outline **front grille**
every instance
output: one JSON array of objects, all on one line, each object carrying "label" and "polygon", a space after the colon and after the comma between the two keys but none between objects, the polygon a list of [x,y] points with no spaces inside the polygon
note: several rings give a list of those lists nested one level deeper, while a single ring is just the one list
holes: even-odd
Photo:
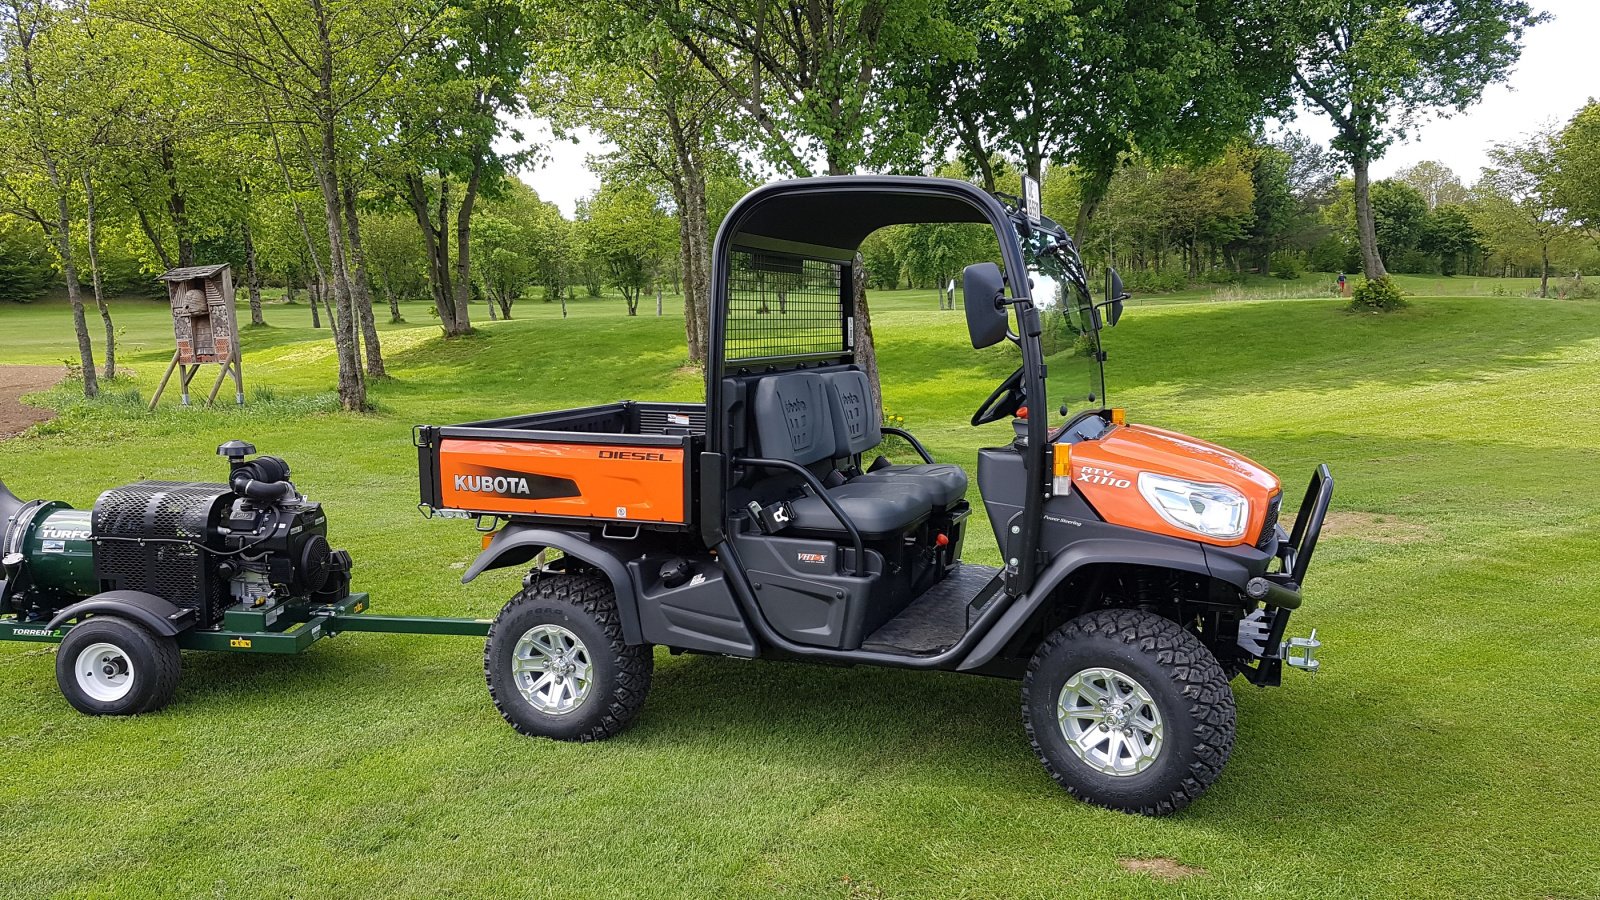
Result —
[{"label": "front grille", "polygon": [[1280,514],[1282,494],[1280,493],[1273,496],[1268,505],[1266,513],[1266,517],[1256,543],[1258,549],[1265,550],[1270,546],[1275,536]]}]

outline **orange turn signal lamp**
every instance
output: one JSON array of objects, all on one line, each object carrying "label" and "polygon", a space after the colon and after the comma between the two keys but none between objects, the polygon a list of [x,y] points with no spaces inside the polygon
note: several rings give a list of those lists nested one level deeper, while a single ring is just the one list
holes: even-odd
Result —
[{"label": "orange turn signal lamp", "polygon": [[1114,408],[1110,410],[1111,420],[1112,424],[1121,426],[1126,424],[1125,408]]}]

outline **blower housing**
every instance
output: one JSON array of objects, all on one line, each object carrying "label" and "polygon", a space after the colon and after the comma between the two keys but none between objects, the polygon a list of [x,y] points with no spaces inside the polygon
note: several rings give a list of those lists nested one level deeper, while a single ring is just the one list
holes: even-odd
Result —
[{"label": "blower housing", "polygon": [[349,595],[351,562],[347,552],[332,549],[327,539],[327,519],[321,505],[302,496],[290,480],[290,466],[278,457],[256,456],[252,444],[236,440],[223,444],[217,452],[230,460],[227,483],[140,481],[102,492],[91,511],[76,510],[59,501],[20,501],[0,484],[0,613],[20,613],[25,620],[45,619],[79,600],[110,591],[135,591],[159,597],[193,613],[197,628],[218,627],[228,607],[254,608],[271,603],[297,601],[334,602]]}]

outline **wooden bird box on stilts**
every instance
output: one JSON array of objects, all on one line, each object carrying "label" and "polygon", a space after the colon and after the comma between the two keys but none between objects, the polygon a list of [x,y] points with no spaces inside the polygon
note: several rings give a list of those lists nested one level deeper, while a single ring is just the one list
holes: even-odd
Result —
[{"label": "wooden bird box on stilts", "polygon": [[206,406],[213,403],[224,380],[231,376],[235,384],[237,405],[244,404],[238,325],[235,311],[233,278],[228,264],[171,269],[158,278],[167,284],[176,344],[176,351],[151,400],[150,409],[154,410],[174,371],[180,371],[181,403],[190,406],[190,383],[203,365],[217,363],[221,368],[206,401]]}]

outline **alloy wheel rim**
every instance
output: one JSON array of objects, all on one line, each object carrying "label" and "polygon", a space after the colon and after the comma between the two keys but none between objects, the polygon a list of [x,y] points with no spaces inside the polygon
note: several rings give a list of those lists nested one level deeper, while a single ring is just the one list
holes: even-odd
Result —
[{"label": "alloy wheel rim", "polygon": [[96,642],[80,651],[75,661],[74,670],[77,685],[86,695],[99,702],[113,702],[123,699],[132,690],[136,676],[131,660],[123,649],[107,642]]},{"label": "alloy wheel rim", "polygon": [[593,666],[589,652],[583,642],[571,631],[556,624],[543,624],[530,629],[521,636],[514,647],[512,665],[514,680],[519,691],[528,703],[541,712],[553,715],[569,714],[581,707],[590,693],[593,679]]},{"label": "alloy wheel rim", "polygon": [[1119,671],[1105,667],[1091,667],[1079,671],[1066,680],[1058,698],[1058,723],[1064,737],[1075,754],[1090,768],[1107,775],[1125,777],[1141,774],[1158,760],[1164,744],[1163,720],[1154,698],[1138,681]]}]

